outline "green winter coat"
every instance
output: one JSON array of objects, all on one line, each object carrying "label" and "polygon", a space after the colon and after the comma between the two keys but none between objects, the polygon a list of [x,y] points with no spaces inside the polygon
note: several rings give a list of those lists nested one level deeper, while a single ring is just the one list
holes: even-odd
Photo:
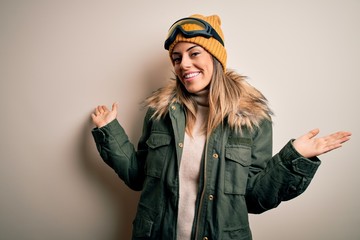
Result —
[{"label": "green winter coat", "polygon": [[[301,156],[293,147],[290,140],[280,152],[272,157],[272,125],[270,120],[263,119],[251,132],[247,126],[242,126],[242,131],[237,133],[232,130],[226,122],[215,130],[207,140],[202,160],[198,198],[196,205],[196,212],[193,226],[192,239],[231,240],[252,240],[248,219],[248,213],[260,213],[276,207],[283,201],[291,199],[302,193],[308,186],[320,163],[319,158],[308,159]],[[160,119],[151,118],[155,109],[150,108],[145,117],[144,121],[143,132],[136,150],[130,142],[124,130],[116,120],[101,128],[97,128],[92,131],[99,152],[104,161],[108,164],[131,189],[142,191],[135,220],[133,224],[133,239],[176,240],[176,232],[178,208],[179,190],[179,166],[183,148],[185,128],[185,115],[182,105],[173,102],[168,104],[168,113]]]}]

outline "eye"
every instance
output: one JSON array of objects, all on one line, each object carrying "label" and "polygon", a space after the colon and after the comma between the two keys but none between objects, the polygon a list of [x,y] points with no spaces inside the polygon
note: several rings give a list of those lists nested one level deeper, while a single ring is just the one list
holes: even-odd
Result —
[{"label": "eye", "polygon": [[194,52],[190,54],[192,55],[190,56],[195,57],[201,53],[199,52]]},{"label": "eye", "polygon": [[181,57],[174,57],[172,60],[174,64],[177,64],[181,62]]}]

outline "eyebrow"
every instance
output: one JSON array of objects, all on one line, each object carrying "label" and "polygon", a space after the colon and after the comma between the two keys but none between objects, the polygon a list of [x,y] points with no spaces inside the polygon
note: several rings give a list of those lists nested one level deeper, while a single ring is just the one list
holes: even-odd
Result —
[{"label": "eyebrow", "polygon": [[[185,51],[188,52],[194,48],[197,47],[201,47],[197,45],[194,45],[190,47]],[[173,52],[172,55],[181,54],[178,52]]]}]

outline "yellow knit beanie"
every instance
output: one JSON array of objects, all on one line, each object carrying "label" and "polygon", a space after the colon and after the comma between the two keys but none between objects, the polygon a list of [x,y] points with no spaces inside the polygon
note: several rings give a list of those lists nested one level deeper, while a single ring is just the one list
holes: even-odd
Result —
[{"label": "yellow knit beanie", "polygon": [[[207,38],[200,36],[189,38],[184,37],[180,32],[176,37],[174,41],[169,47],[169,53],[171,57],[173,49],[178,42],[188,42],[197,44],[205,49],[219,61],[222,65],[224,72],[226,71],[226,67],[227,55],[225,47],[217,40],[213,37]],[[212,28],[216,31],[224,42],[224,36],[221,27],[221,20],[219,16],[215,15],[208,16],[204,16],[199,14],[195,14],[190,16],[191,18],[195,18],[203,20],[210,24]],[[180,26],[186,31],[197,30],[198,26],[195,24],[188,23]]]}]

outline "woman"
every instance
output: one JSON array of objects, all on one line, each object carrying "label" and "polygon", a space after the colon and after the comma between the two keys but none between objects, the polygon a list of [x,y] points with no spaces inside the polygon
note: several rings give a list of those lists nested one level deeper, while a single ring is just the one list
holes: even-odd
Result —
[{"label": "woman", "polygon": [[98,149],[103,159],[131,189],[142,191],[135,220],[133,224],[133,239],[252,239],[248,221],[248,213],[261,213],[278,206],[281,201],[289,200],[299,195],[306,189],[320,164],[317,156],[337,148],[350,138],[350,132],[338,132],[322,138],[315,138],[320,131],[316,129],[296,139],[289,141],[278,154],[272,156],[272,133],[271,112],[263,95],[245,81],[244,77],[226,68],[226,52],[220,18],[215,15],[211,16],[193,15],[176,22],[169,30],[169,34],[165,44],[174,67],[176,79],[154,93],[146,100],[148,111],[144,119],[143,132],[136,151],[129,141],[125,132],[116,119],[118,106],[114,103],[111,110],[99,105],[91,116],[96,127],[92,132]]}]

